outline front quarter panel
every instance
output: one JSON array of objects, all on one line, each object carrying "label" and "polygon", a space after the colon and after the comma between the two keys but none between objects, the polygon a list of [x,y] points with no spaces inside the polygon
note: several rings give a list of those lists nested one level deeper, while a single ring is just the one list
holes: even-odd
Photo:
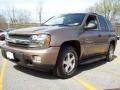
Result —
[{"label": "front quarter panel", "polygon": [[61,46],[61,44],[67,41],[75,40],[79,40],[80,30],[78,27],[67,27],[57,30],[53,31],[51,34],[51,41],[50,46]]}]

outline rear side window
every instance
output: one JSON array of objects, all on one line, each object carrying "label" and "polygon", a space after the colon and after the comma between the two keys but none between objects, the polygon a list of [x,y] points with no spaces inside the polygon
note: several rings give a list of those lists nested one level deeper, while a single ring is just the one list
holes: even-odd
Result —
[{"label": "rear side window", "polygon": [[109,30],[112,31],[113,29],[113,27],[110,21],[108,19],[107,21],[109,28]]},{"label": "rear side window", "polygon": [[109,30],[109,29],[105,20],[102,16],[97,17],[99,18],[99,19],[101,30]]}]

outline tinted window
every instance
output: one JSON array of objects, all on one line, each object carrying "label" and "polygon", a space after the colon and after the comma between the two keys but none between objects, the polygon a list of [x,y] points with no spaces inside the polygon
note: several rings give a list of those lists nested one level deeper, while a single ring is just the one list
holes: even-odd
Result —
[{"label": "tinted window", "polygon": [[66,15],[61,15],[57,17],[54,17],[45,23],[45,25],[51,25],[49,26],[53,25],[51,26],[55,25],[53,26],[58,25],[73,25],[71,26],[75,25],[73,26],[77,25],[81,25],[82,22],[85,16],[85,14],[64,14]]},{"label": "tinted window", "polygon": [[99,25],[98,27],[98,22],[96,16],[92,15],[91,15],[87,18],[86,22],[86,26],[90,25],[89,24],[90,22],[91,24],[91,22],[96,24],[97,26],[94,30],[98,30]]},{"label": "tinted window", "polygon": [[108,19],[107,21],[109,28],[109,30],[113,30],[113,28],[111,23]]},{"label": "tinted window", "polygon": [[99,18],[99,19],[101,30],[109,30],[107,24],[105,20],[102,16],[97,17]]}]

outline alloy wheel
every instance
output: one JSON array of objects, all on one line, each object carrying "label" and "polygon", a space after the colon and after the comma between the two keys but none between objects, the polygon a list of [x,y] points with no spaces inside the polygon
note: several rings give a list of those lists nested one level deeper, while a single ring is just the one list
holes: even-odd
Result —
[{"label": "alloy wheel", "polygon": [[75,67],[75,55],[74,54],[70,52],[71,53],[68,53],[66,54],[64,59],[63,62],[63,67],[65,72],[68,73],[72,72]]}]

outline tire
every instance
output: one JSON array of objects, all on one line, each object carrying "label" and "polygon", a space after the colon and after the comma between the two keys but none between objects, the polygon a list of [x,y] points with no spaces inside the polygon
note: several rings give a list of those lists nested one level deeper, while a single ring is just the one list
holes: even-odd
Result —
[{"label": "tire", "polygon": [[70,46],[64,46],[61,50],[58,57],[58,61],[55,70],[56,68],[55,72],[57,75],[59,77],[64,79],[72,77],[74,75],[78,65],[78,56],[74,48]]},{"label": "tire", "polygon": [[107,56],[107,61],[109,62],[113,60],[114,52],[114,46],[111,44],[110,44],[108,52],[106,58]]}]

